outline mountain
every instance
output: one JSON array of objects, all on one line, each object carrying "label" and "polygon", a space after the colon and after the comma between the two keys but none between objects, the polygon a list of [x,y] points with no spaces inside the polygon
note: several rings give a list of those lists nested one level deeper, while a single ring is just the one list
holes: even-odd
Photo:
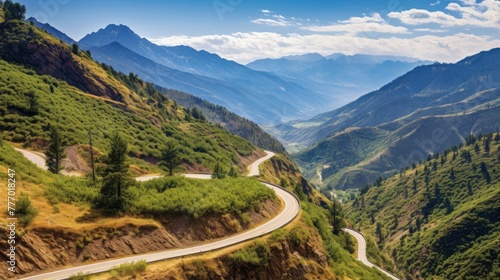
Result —
[{"label": "mountain", "polygon": [[82,145],[88,142],[88,130],[92,129],[94,136],[94,147],[103,150],[107,148],[113,131],[121,131],[130,142],[130,155],[136,165],[135,171],[140,174],[152,170],[159,171],[156,165],[161,159],[162,145],[170,140],[178,142],[182,141],[183,148],[180,152],[180,169],[189,170],[208,170],[221,163],[228,169],[232,166],[244,173],[246,167],[242,162],[243,158],[259,153],[257,148],[247,141],[203,120],[198,116],[192,116],[190,111],[179,106],[159,92],[154,85],[146,83],[133,75],[125,75],[98,64],[85,52],[73,48],[35,27],[20,21],[9,21],[0,24],[0,36],[7,39],[0,41],[0,59],[2,66],[0,124],[4,139],[39,148],[44,149],[48,138],[48,128],[56,124],[61,127],[70,145]]},{"label": "mountain", "polygon": [[426,66],[420,66],[378,90],[368,94],[341,108],[315,117],[306,122],[280,126],[284,140],[309,144],[318,141],[311,147],[295,156],[305,169],[308,178],[316,177],[316,182],[321,182],[332,188],[360,188],[371,182],[381,175],[387,175],[415,162],[426,158],[429,153],[441,152],[449,146],[458,144],[467,134],[493,131],[499,126],[500,116],[500,49],[492,49],[467,58],[455,64],[437,64]]},{"label": "mountain", "polygon": [[[118,42],[114,42],[109,45],[103,47],[90,49],[93,58],[109,65],[113,64],[116,70],[126,73],[136,73],[141,77],[156,84],[168,84],[174,87],[189,92],[195,92],[198,96],[205,97],[212,97],[204,88],[211,88],[216,89],[221,92],[228,91],[227,87],[217,80],[176,70],[158,64],[131,51],[122,46]],[[286,152],[280,143],[266,133],[257,125],[233,113],[229,112],[225,109],[185,93],[162,89],[160,90],[181,105],[191,109],[195,107],[199,108],[211,123],[220,125],[229,131],[250,140],[254,144],[261,148],[279,152]],[[64,39],[64,33],[49,25],[37,22],[34,18],[30,18],[27,22],[34,22],[35,26],[43,29],[55,37]],[[238,89],[229,89],[229,94],[241,94]],[[227,106],[226,101],[218,99],[219,103],[223,104]],[[62,40],[68,44],[74,41]]]},{"label": "mountain", "polygon": [[261,59],[246,65],[250,68],[259,71],[269,72],[312,89],[318,92],[322,92],[327,94],[334,98],[334,106],[340,107],[354,100],[363,93],[377,89],[390,82],[397,77],[407,72],[420,65],[430,63],[412,58],[391,56],[357,55],[349,56],[341,54],[334,54],[324,57],[316,53],[297,56],[290,56],[277,59]]},{"label": "mountain", "polygon": [[[277,214],[282,207],[271,190],[252,178],[227,178],[219,180],[194,180],[178,177],[162,178],[145,183],[122,180],[127,177],[165,172],[159,163],[165,143],[177,144],[179,165],[175,172],[208,172],[216,167],[227,170],[243,171],[249,163],[262,156],[263,152],[245,140],[205,121],[199,111],[183,108],[160,93],[155,86],[142,80],[135,74],[125,74],[93,60],[89,53],[68,45],[44,31],[23,21],[12,20],[0,23],[0,115],[0,171],[15,178],[22,190],[16,197],[16,217],[22,229],[16,239],[16,257],[23,260],[14,273],[7,269],[0,271],[1,279],[30,276],[43,271],[52,271],[80,263],[87,263],[188,246],[203,242],[211,242],[259,225]],[[196,257],[162,271],[140,271],[141,277],[188,279],[201,277],[216,278],[252,278],[256,275],[271,275],[274,279],[287,275],[296,279],[333,279],[340,275],[355,279],[386,279],[375,271],[356,261],[352,255],[354,247],[347,234],[334,235],[329,227],[328,201],[305,180],[286,154],[280,154],[261,167],[266,178],[301,196],[304,214],[288,226],[230,252],[222,252],[215,258]],[[13,148],[22,147],[43,152],[53,140],[49,133],[55,126],[60,131],[67,154],[65,161],[79,165],[90,165],[92,151],[95,158],[97,181],[92,180],[90,176],[72,177],[54,174],[37,167]],[[126,140],[125,153],[118,152],[125,161],[120,164],[127,167],[127,172],[113,173],[112,186],[117,181],[124,183],[120,188],[124,200],[123,211],[115,214],[103,210],[98,203],[108,182],[103,179],[110,164],[109,147],[117,147],[111,136],[116,132]],[[137,275],[139,265],[144,268],[143,261],[132,264],[123,264],[112,273],[127,267],[127,275]],[[9,258],[6,252],[1,252],[0,261],[6,264]],[[7,228],[0,228],[1,235],[9,234]],[[0,242],[1,247],[9,245],[5,239]],[[69,278],[88,277],[80,273]],[[0,222],[7,223],[7,217],[3,215]],[[93,137],[89,146],[89,131]],[[74,166],[79,171],[84,169]]]},{"label": "mountain", "polygon": [[71,45],[77,42],[64,33],[47,23],[42,23],[37,20],[33,17],[29,17],[26,21],[32,23],[37,27],[45,30],[50,34],[66,43],[66,44]]},{"label": "mountain", "polygon": [[368,246],[373,248],[370,259],[376,260],[379,265],[398,269],[405,279],[498,279],[500,275],[499,265],[500,241],[500,176],[499,168],[500,150],[500,136],[499,132],[468,136],[463,144],[445,149],[443,153],[436,154],[419,164],[385,180],[380,180],[373,186],[363,190],[361,195],[348,202],[347,210],[350,219],[355,222],[368,239]]},{"label": "mountain", "polygon": [[258,147],[268,150],[280,153],[286,153],[286,150],[280,142],[271,136],[256,124],[232,112],[221,106],[213,104],[198,97],[179,91],[167,89],[159,89],[163,94],[169,98],[176,101],[180,105],[187,108],[201,111],[203,115],[209,122],[219,125],[228,131],[237,135],[249,141]]},{"label": "mountain", "polygon": [[[186,46],[167,47],[155,45],[146,39],[140,37],[129,28],[123,25],[110,25],[105,28],[87,35],[78,42],[82,47],[87,49],[105,47],[116,41],[122,46],[158,64],[177,70],[218,80],[219,84],[209,79],[215,86],[203,83],[204,96],[200,96],[209,101],[226,107],[233,112],[240,113],[247,112],[244,116],[258,123],[275,123],[289,119],[296,119],[302,116],[312,115],[316,112],[332,108],[330,102],[331,98],[326,94],[319,94],[296,83],[284,80],[275,75],[252,70],[233,61],[223,59],[217,55],[202,51],[198,51]],[[107,56],[114,60],[117,65],[125,65],[127,62],[119,62],[122,58],[113,56],[113,52],[107,52]],[[159,86],[181,90],[186,88],[176,88],[176,84],[171,85],[165,81]]]},{"label": "mountain", "polygon": [[[157,85],[189,93],[206,100],[224,107],[233,109],[235,113],[244,117],[256,119],[264,123],[265,116],[269,114],[270,108],[262,106],[243,89],[241,87],[228,84],[216,79],[177,70],[157,63],[126,48],[117,42],[113,42],[108,45],[101,47],[93,47],[89,49],[96,60],[111,66],[117,70],[126,73],[135,73],[144,79]],[[251,114],[246,110],[247,106],[253,108]]]}]

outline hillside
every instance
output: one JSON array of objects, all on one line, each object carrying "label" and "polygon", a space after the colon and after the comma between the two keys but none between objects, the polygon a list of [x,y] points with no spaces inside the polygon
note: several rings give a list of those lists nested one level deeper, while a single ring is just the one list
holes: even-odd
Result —
[{"label": "hillside", "polygon": [[[178,148],[180,164],[174,172],[199,171],[224,173],[231,168],[234,176],[245,171],[248,164],[261,156],[263,152],[243,139],[207,122],[198,111],[185,109],[164,96],[151,84],[146,83],[133,74],[125,75],[106,65],[96,63],[88,53],[67,45],[43,31],[22,21],[0,22],[0,34],[7,39],[0,42],[0,172],[3,182],[15,175],[17,203],[16,213],[19,223],[16,233],[16,257],[21,261],[16,265],[17,276],[7,271],[7,251],[0,253],[2,271],[0,278],[10,279],[38,271],[167,249],[190,246],[225,237],[258,226],[281,211],[282,205],[273,192],[253,178],[232,178],[204,181],[175,177],[164,178],[144,183],[131,180],[132,176],[167,172],[158,165],[165,143],[174,142]],[[264,167],[268,179],[289,183],[289,188],[297,191],[306,206],[301,218],[286,228],[260,239],[254,244],[241,244],[229,251],[217,251],[218,257],[208,262],[186,258],[180,262],[169,262],[166,266],[185,278],[202,277],[212,270],[220,274],[211,275],[257,278],[255,273],[277,275],[289,273],[296,279],[315,278],[333,279],[338,275],[366,279],[385,279],[375,271],[356,262],[351,254],[352,242],[347,235],[334,236],[329,227],[328,212],[314,203],[326,206],[329,202],[308,184],[286,156],[282,154],[273,163],[280,172]],[[92,181],[91,176],[69,177],[51,173],[37,167],[13,149],[22,147],[39,151],[46,150],[52,140],[49,131],[58,126],[65,147],[72,147],[72,156],[90,164],[88,132],[92,132],[93,150],[96,159],[97,181]],[[112,172],[112,182],[125,182],[121,191],[122,204],[118,212],[110,212],[102,202],[103,188],[108,186],[110,159],[115,156],[114,148],[126,142],[121,165],[126,170],[118,175]],[[158,272],[152,268],[145,271],[164,279],[165,268]],[[112,141],[115,132],[119,132],[125,141]],[[3,192],[0,197],[7,202],[7,192]],[[7,216],[1,215],[0,220],[6,224]],[[0,242],[1,247],[8,246],[5,239]],[[4,228],[2,234],[8,236],[8,231]]]},{"label": "hillside", "polygon": [[[217,87],[219,92],[231,89],[217,80],[172,69],[156,63],[137,54],[127,49],[115,41],[109,45],[98,48],[90,48],[93,58],[108,65],[112,65],[117,70],[126,73],[134,73],[143,78],[158,85],[168,85],[172,88],[182,89],[184,93],[174,90],[160,89],[161,92],[181,106],[191,109],[195,107],[201,110],[209,122],[220,125],[230,132],[240,136],[248,140],[257,146],[266,149],[284,153],[284,149],[279,142],[270,136],[254,123],[235,114],[220,106],[208,102],[198,97],[208,97],[210,96],[206,89]],[[230,105],[230,101],[221,99],[217,102],[226,106]],[[236,89],[231,94],[239,94]],[[189,92],[197,95],[195,96],[185,93]]]},{"label": "hillside", "polygon": [[46,31],[53,36],[61,40],[67,44],[71,45],[77,42],[71,38],[66,34],[51,26],[50,24],[46,23],[42,23],[38,21],[35,18],[31,17],[26,20],[27,22],[31,22],[37,27]]},{"label": "hillside", "polygon": [[405,169],[399,174],[382,181],[378,181],[372,188],[362,190],[362,195],[349,204],[347,211],[348,217],[370,240],[378,243],[383,256],[379,256],[375,245],[371,245],[371,257],[381,265],[398,268],[406,279],[482,279],[496,279],[500,276],[499,263],[499,245],[500,220],[498,216],[500,209],[500,173],[498,169],[500,161],[500,133],[496,133],[467,137],[465,145],[455,146],[440,153],[436,153],[421,164]]},{"label": "hillside", "polygon": [[459,113],[486,102],[494,100],[490,97],[486,100],[479,100],[466,104],[462,104],[471,96],[482,91],[499,87],[500,83],[499,63],[500,49],[491,49],[466,58],[454,64],[442,64],[436,63],[432,65],[420,66],[379,89],[365,95],[343,107],[317,116],[306,121],[277,126],[282,133],[282,138],[288,142],[297,142],[309,145],[322,140],[350,127],[376,126],[406,117],[420,109],[448,107],[448,114]]},{"label": "hillside", "polygon": [[[184,168],[191,170],[205,170],[213,168],[219,160],[229,167],[238,164],[241,171],[246,167],[241,160],[257,151],[250,143],[215,126],[194,118],[185,110],[166,98],[151,85],[145,83],[133,75],[124,76],[108,67],[103,68],[95,62],[84,52],[73,53],[71,48],[38,29],[18,20],[0,24],[0,34],[11,34],[9,40],[0,42],[0,58],[35,68],[36,72],[12,65],[2,61],[2,125],[7,140],[24,143],[29,146],[35,146],[47,139],[47,126],[56,124],[61,126],[69,145],[88,143],[88,130],[92,129],[95,140],[95,147],[104,150],[108,145],[108,137],[115,131],[120,131],[127,136],[131,145],[130,156],[151,163],[158,162],[163,143],[172,138],[184,148],[180,150]],[[37,112],[30,112],[28,92],[32,92],[38,106]],[[35,43],[38,47],[32,49]],[[53,76],[40,76],[36,74]]]},{"label": "hillside", "polygon": [[[206,87],[187,93],[196,94],[200,92],[204,94],[203,99],[222,106],[259,124],[268,124],[297,118],[301,116],[310,116],[319,110],[328,110],[329,96],[321,93],[314,92],[295,83],[284,80],[275,75],[252,70],[235,62],[224,59],[215,54],[204,51],[198,51],[186,46],[167,47],[155,45],[145,38],[141,38],[125,25],[111,25],[87,35],[78,42],[84,49],[97,48],[109,48],[112,43],[116,42],[127,49],[162,66],[188,73],[208,77],[208,83],[202,79],[201,84]],[[108,58],[118,65],[125,65],[118,51],[116,57],[113,52],[105,51]],[[171,84],[161,80],[157,84],[163,87],[184,91],[186,85],[180,82],[182,88],[177,88],[178,82]],[[139,74],[145,70],[134,69]],[[165,73],[165,68],[161,67],[160,71]],[[199,82],[193,79],[193,83]]]},{"label": "hillside", "polygon": [[256,124],[232,112],[221,106],[213,104],[200,98],[180,91],[164,89],[159,89],[163,94],[177,103],[182,106],[190,109],[197,108],[210,123],[216,124],[222,127],[228,131],[237,135],[247,140],[258,147],[267,150],[274,151],[280,153],[286,153],[286,151],[282,144],[272,137]]},{"label": "hillside", "polygon": [[329,114],[322,115],[303,124],[294,124],[294,141],[300,141],[309,137],[322,139],[312,147],[294,156],[304,168],[308,179],[314,179],[314,183],[337,189],[360,188],[373,181],[380,176],[387,176],[416,161],[425,159],[430,152],[442,152],[448,147],[460,143],[469,132],[483,133],[495,130],[499,123],[500,97],[499,99],[500,86],[495,81],[500,78],[500,73],[496,67],[500,53],[500,49],[494,49],[465,59],[457,64],[425,66],[420,67],[384,87],[380,90],[369,94],[346,106]]}]

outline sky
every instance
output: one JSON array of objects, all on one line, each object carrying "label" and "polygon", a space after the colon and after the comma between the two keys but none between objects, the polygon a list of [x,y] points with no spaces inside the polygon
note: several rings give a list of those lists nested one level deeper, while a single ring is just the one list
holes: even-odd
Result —
[{"label": "sky", "polygon": [[185,45],[215,53],[225,58],[245,64],[258,59],[297,55],[316,52],[326,56],[334,53],[408,56],[431,61],[454,62],[483,50],[500,47],[500,0],[363,0],[359,1],[333,0],[188,0],[141,1],[119,0],[17,0],[27,6],[27,17],[33,16],[42,22],[47,22],[76,40],[109,24],[125,24],[139,35],[157,44],[169,46]]}]

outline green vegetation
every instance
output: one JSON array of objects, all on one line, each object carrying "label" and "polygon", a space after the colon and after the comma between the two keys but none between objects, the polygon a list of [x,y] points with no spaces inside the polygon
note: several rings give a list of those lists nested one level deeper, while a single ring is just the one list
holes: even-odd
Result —
[{"label": "green vegetation", "polygon": [[79,272],[77,273],[69,276],[71,277],[67,278],[70,280],[89,280],[91,279],[90,275],[86,274],[82,273],[84,272]]},{"label": "green vegetation", "polygon": [[62,168],[61,164],[66,155],[64,151],[65,148],[62,137],[57,126],[51,126],[50,130],[50,134],[49,145],[47,151],[45,152],[46,158],[46,164],[49,171],[57,175]]},{"label": "green vegetation", "polygon": [[169,176],[173,176],[173,171],[179,164],[179,148],[178,144],[171,140],[166,142],[165,147],[162,153],[162,160],[161,164],[165,165],[168,168],[169,172]]},{"label": "green vegetation", "polygon": [[[437,153],[429,156],[426,162],[408,169],[363,191],[363,195],[355,199],[349,209],[349,219],[357,224],[369,239],[369,256],[380,265],[391,267],[393,262],[407,278],[418,278],[441,277],[445,279],[498,279],[500,272],[499,252],[500,212],[500,134],[495,133],[468,137],[465,145],[455,146],[441,154]],[[382,256],[377,250],[382,250]]]},{"label": "green vegetation", "polygon": [[[68,145],[88,142],[87,130],[92,129],[93,133],[94,146],[99,149],[104,149],[111,145],[109,137],[114,131],[118,131],[125,135],[130,144],[130,155],[138,159],[161,158],[162,143],[166,143],[170,139],[175,139],[181,147],[179,151],[179,158],[184,165],[213,167],[219,159],[229,166],[239,163],[239,157],[251,154],[254,148],[250,143],[215,126],[205,123],[195,121],[190,123],[175,119],[165,122],[159,127],[147,119],[117,107],[111,106],[103,100],[89,96],[65,83],[48,76],[38,76],[32,71],[0,61],[0,128],[6,140],[30,145],[43,139],[49,139],[48,126],[57,122],[63,137],[67,139]],[[29,102],[26,93],[31,90],[36,92],[40,106],[38,115],[29,114]],[[54,93],[49,92],[52,84],[55,88]]]},{"label": "green vegetation", "polygon": [[10,0],[6,0],[3,4],[4,16],[5,20],[22,20],[25,18],[26,8],[25,6],[18,3],[14,3]]},{"label": "green vegetation", "polygon": [[271,257],[270,252],[269,246],[262,242],[256,242],[249,246],[232,254],[232,257],[237,265],[248,268],[254,267],[258,267],[267,266]]},{"label": "green vegetation", "polygon": [[207,214],[218,214],[231,213],[240,214],[249,209],[256,207],[262,202],[269,199],[275,199],[275,193],[256,180],[247,178],[229,178],[218,180],[203,180],[189,179],[182,177],[169,177],[145,182],[140,185],[130,187],[128,192],[130,197],[131,213],[156,215],[165,214],[188,214],[196,218],[200,217]]},{"label": "green vegetation", "polygon": [[17,199],[16,206],[16,214],[21,225],[26,226],[30,224],[33,220],[37,214],[39,212],[31,205],[31,201],[28,196],[22,193],[21,193]]},{"label": "green vegetation", "polygon": [[201,112],[208,121],[212,123],[217,124],[230,132],[242,137],[246,139],[258,147],[280,153],[286,153],[286,151],[280,143],[263,130],[256,124],[244,118],[243,118],[221,106],[213,104],[207,101],[183,92],[167,89],[161,89],[161,92],[171,99],[176,101],[179,105],[194,109],[198,107],[197,111]]},{"label": "green vegetation", "polygon": [[120,266],[115,266],[111,272],[112,275],[121,277],[130,276],[136,275],[145,271],[147,267],[147,263],[144,259],[136,262],[129,262],[118,265]]},{"label": "green vegetation", "polygon": [[100,207],[108,210],[115,211],[124,210],[125,204],[124,194],[129,186],[133,183],[126,164],[128,144],[124,138],[116,132],[112,137],[112,144],[111,149],[105,161],[105,167],[103,171],[103,176],[100,201],[98,203]]}]

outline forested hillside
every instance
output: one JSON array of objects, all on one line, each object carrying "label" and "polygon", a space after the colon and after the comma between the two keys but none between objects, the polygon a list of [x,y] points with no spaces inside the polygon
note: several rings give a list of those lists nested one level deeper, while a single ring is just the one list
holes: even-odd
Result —
[{"label": "forested hillside", "polygon": [[[362,194],[348,207],[349,218],[355,226],[368,236],[371,244],[371,257],[381,265],[398,268],[405,279],[428,279],[432,277],[439,279],[496,279],[500,276],[499,247],[500,220],[498,214],[500,210],[500,133],[472,135],[466,137],[466,143],[448,149],[441,153],[431,154],[422,164],[413,164],[396,175],[385,180],[381,179],[377,180],[374,186],[362,190]],[[375,242],[382,253],[382,258],[378,255]]]}]

